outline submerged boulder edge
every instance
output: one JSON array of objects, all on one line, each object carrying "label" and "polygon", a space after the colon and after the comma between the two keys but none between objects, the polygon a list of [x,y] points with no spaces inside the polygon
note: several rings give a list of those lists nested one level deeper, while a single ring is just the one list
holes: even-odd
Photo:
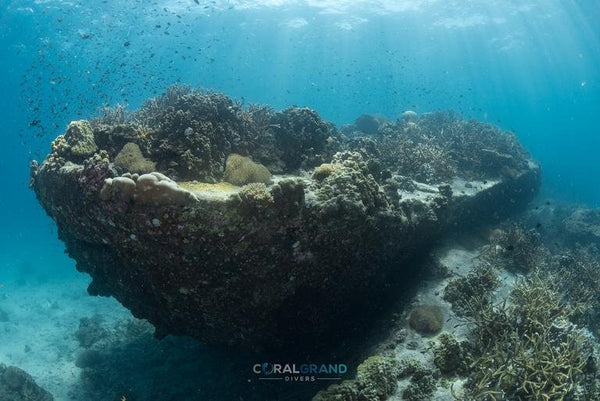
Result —
[{"label": "submerged boulder edge", "polygon": [[[90,295],[114,296],[137,317],[147,319],[155,326],[157,335],[187,335],[209,343],[239,346],[259,351],[330,343],[341,336],[338,329],[350,325],[360,307],[375,307],[385,288],[393,280],[410,280],[417,272],[410,260],[424,254],[444,232],[502,218],[519,210],[539,191],[540,170],[513,138],[493,127],[446,116],[430,115],[381,123],[376,134],[347,126],[341,131],[324,121],[311,109],[291,108],[278,112],[258,107],[242,109],[224,95],[191,91],[167,94],[150,105],[162,105],[144,120],[144,105],[132,121],[102,118],[91,121],[93,137],[85,136],[87,148],[97,150],[86,158],[69,150],[67,141],[59,139],[42,164],[32,163],[31,184],[41,205],[57,224],[59,236],[80,271],[91,274]],[[249,157],[274,172],[269,183],[249,183],[241,187],[221,182],[227,156],[234,153]],[[139,174],[116,169],[113,160],[127,142],[138,145],[144,157],[156,164],[157,172]],[[474,148],[467,159],[461,147],[469,146],[468,135],[486,135],[483,153]],[[430,140],[421,140],[443,131],[451,123],[455,137]],[[425,158],[447,157],[423,168]],[[457,142],[444,153],[436,151]]]}]

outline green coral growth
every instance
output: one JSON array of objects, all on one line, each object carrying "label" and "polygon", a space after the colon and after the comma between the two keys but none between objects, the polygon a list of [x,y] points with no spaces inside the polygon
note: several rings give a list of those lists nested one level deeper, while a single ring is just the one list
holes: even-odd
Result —
[{"label": "green coral growth", "polygon": [[376,146],[378,156],[383,164],[393,172],[403,176],[408,176],[418,181],[432,184],[446,181],[458,174],[468,180],[480,180],[492,177],[513,177],[526,166],[527,153],[519,144],[514,134],[501,131],[492,125],[471,120],[466,122],[452,113],[444,112],[436,112],[421,115],[411,114],[394,122],[379,122],[377,127]]},{"label": "green coral growth", "polygon": [[461,345],[454,336],[448,333],[444,333],[439,336],[439,344],[434,349],[434,363],[441,373],[448,376],[454,375],[466,372],[467,368],[467,364],[466,362],[467,356],[465,351]]},{"label": "green coral growth", "polygon": [[432,370],[422,369],[414,373],[409,384],[402,393],[402,399],[409,401],[425,401],[430,400],[437,386],[437,381]]},{"label": "green coral growth", "polygon": [[76,121],[72,121],[68,126],[65,135],[59,135],[52,143],[52,151],[57,153],[60,157],[72,157],[80,161],[81,160],[94,154],[98,149],[94,139],[94,134],[91,126],[89,122],[85,120],[80,120]]},{"label": "green coral growth", "polygon": [[252,183],[242,187],[242,188],[238,194],[240,201],[239,207],[242,214],[248,216],[254,216],[267,210],[274,205],[274,198],[264,183]]},{"label": "green coral growth", "polygon": [[376,355],[368,358],[358,366],[356,379],[350,380],[346,380],[339,384],[332,385],[325,390],[319,392],[311,401],[384,401],[396,390],[399,373],[399,365],[396,359],[386,356]]},{"label": "green coral growth", "polygon": [[326,178],[330,176],[335,170],[339,168],[337,165],[329,163],[325,163],[315,168],[312,178],[318,181],[322,181]]},{"label": "green coral growth", "polygon": [[230,154],[227,159],[223,179],[226,181],[235,185],[243,185],[251,183],[270,183],[271,175],[267,168],[261,164],[253,162],[250,158],[235,154]]},{"label": "green coral growth", "polygon": [[477,264],[467,276],[450,281],[444,291],[443,298],[452,304],[453,311],[459,316],[464,316],[470,313],[471,309],[484,308],[489,307],[491,296],[495,290],[499,287],[500,281],[493,267],[487,263]]}]

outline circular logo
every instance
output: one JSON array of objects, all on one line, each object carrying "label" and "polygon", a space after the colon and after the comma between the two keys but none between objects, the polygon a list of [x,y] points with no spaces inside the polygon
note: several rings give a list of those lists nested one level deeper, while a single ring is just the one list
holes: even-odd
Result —
[{"label": "circular logo", "polygon": [[265,375],[269,375],[273,373],[273,365],[270,363],[268,363],[266,362],[262,364],[262,371]]}]

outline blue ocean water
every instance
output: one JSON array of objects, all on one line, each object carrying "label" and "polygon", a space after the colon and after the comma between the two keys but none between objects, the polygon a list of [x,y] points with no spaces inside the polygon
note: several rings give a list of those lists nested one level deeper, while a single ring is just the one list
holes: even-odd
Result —
[{"label": "blue ocean water", "polygon": [[93,116],[102,105],[127,104],[131,110],[175,83],[217,90],[247,103],[263,103],[279,109],[292,105],[313,107],[326,119],[342,126],[364,113],[376,113],[395,120],[403,110],[422,112],[451,109],[466,117],[487,121],[514,132],[543,168],[542,198],[600,206],[600,133],[598,127],[600,105],[600,3],[596,1],[546,1],[342,0],[195,1],[191,0],[1,0],[0,5],[0,102],[1,130],[0,165],[4,174],[0,210],[0,282],[31,270],[52,277],[73,274],[73,263],[64,255],[53,224],[45,215],[27,187],[29,160],[44,158],[54,137],[63,132],[70,120]]}]

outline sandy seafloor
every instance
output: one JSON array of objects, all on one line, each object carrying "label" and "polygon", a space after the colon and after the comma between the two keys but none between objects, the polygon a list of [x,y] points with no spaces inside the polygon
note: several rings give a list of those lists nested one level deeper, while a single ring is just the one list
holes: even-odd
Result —
[{"label": "sandy seafloor", "polygon": [[[58,257],[51,261],[31,255],[32,260],[13,259],[4,257],[0,261],[0,268],[7,277],[0,282],[0,309],[5,312],[5,319],[0,319],[0,361],[7,365],[13,365],[23,369],[33,376],[37,383],[52,393],[57,401],[66,400],[84,400],[81,390],[80,374],[82,370],[75,365],[75,359],[81,348],[75,336],[81,318],[101,315],[106,324],[111,326],[117,322],[132,318],[130,312],[119,304],[114,298],[88,296],[86,289],[90,281],[89,276],[76,271],[74,262],[57,251]],[[59,271],[64,273],[60,278],[46,276],[35,264],[45,266],[50,271]],[[63,265],[57,268],[57,264]]]}]

